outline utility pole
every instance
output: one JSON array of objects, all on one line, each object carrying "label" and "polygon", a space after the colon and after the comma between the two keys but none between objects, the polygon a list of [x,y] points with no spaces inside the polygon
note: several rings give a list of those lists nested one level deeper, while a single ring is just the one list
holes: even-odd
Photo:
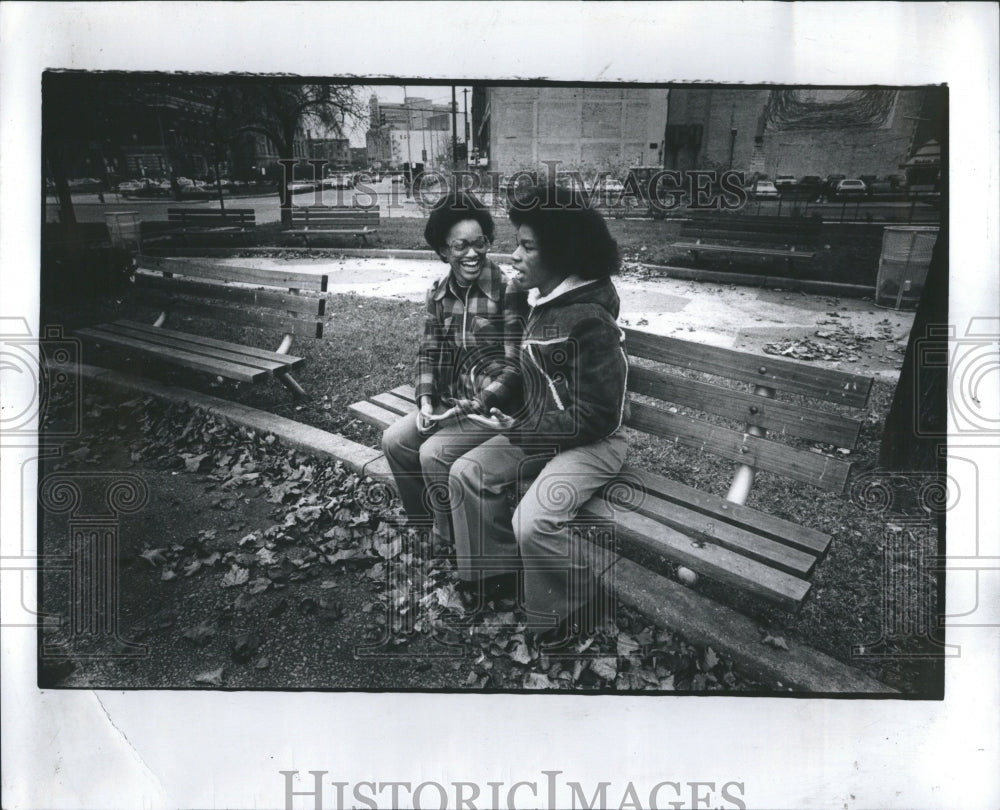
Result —
[{"label": "utility pole", "polygon": [[412,125],[411,120],[412,114],[410,108],[410,100],[407,94],[406,87],[404,84],[404,103],[407,113],[406,127],[407,145],[407,167],[405,175],[405,186],[407,200],[411,195],[411,191],[413,171],[411,148],[411,143]]},{"label": "utility pole", "polygon": [[470,134],[468,118],[468,88],[464,88],[463,91],[464,119],[464,138],[467,145],[469,144],[470,138]]},{"label": "utility pole", "polygon": [[453,169],[458,171],[457,146],[457,111],[456,88],[453,84],[451,90],[452,100],[451,104],[452,108],[452,147]]}]

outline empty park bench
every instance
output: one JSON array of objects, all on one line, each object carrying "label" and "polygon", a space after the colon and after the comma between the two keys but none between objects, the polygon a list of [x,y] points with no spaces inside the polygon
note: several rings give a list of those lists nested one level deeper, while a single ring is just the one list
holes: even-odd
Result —
[{"label": "empty park bench", "polygon": [[349,235],[359,236],[367,246],[367,237],[378,232],[379,227],[380,211],[379,207],[367,208],[320,206],[292,207],[292,228],[285,232],[291,235],[302,236],[304,245],[308,246],[310,236]]},{"label": "empty park bench", "polygon": [[[152,324],[123,319],[77,330],[74,334],[85,342],[96,344],[129,356],[139,356],[236,381],[253,383],[275,377],[300,398],[305,393],[290,373],[305,361],[288,353],[295,337],[321,338],[323,333],[328,277],[324,275],[224,265],[207,260],[139,257],[132,298],[162,309]],[[281,334],[280,343],[273,351],[166,327],[167,318],[173,313],[190,314],[220,322],[251,326]]]},{"label": "empty park bench", "polygon": [[255,211],[251,208],[240,209],[167,208],[168,223],[171,227],[168,233],[172,235],[179,235],[184,239],[191,234],[212,234],[239,235],[253,232],[256,225]]},{"label": "empty park bench", "polygon": [[725,215],[693,217],[683,222],[681,228],[682,241],[671,243],[670,247],[687,251],[696,262],[705,253],[754,256],[762,258],[784,260],[790,268],[794,261],[809,261],[815,258],[815,252],[801,248],[814,246],[819,242],[822,231],[822,220],[812,217],[796,217]]},{"label": "empty park bench", "polygon": [[[737,466],[725,498],[634,466],[626,466],[617,480],[583,506],[583,520],[612,521],[619,555],[599,566],[605,580],[641,570],[630,558],[662,557],[731,589],[738,589],[796,613],[811,588],[811,576],[830,545],[830,535],[744,505],[758,470],[840,494],[844,491],[851,465],[834,448],[854,448],[861,428],[861,409],[865,406],[873,380],[869,377],[626,329],[626,347],[631,358],[628,378],[631,406],[628,426],[663,441],[710,453]],[[412,386],[404,385],[349,406],[356,417],[383,430],[402,416],[416,409]],[[699,617],[712,615],[716,603],[694,592],[676,592],[671,598],[684,602]],[[367,465],[365,473],[392,481],[383,458]],[[655,574],[656,590],[686,589]]]}]

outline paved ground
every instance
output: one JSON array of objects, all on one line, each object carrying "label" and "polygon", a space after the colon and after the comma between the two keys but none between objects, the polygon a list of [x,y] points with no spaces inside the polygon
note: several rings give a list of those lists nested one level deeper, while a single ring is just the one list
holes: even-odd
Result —
[{"label": "paved ground", "polygon": [[[664,278],[649,279],[628,272],[615,281],[622,300],[621,323],[661,334],[677,336],[713,345],[758,351],[771,341],[813,337],[818,330],[827,333],[841,326],[857,336],[879,338],[865,343],[859,361],[815,361],[820,365],[895,379],[903,354],[897,349],[906,344],[914,313],[877,308],[872,301],[773,289],[764,289]],[[442,263],[415,259],[342,257],[337,259],[263,258],[220,259],[223,263],[266,268],[291,268],[301,271],[329,274],[331,291],[421,302],[431,281],[446,270]]]}]

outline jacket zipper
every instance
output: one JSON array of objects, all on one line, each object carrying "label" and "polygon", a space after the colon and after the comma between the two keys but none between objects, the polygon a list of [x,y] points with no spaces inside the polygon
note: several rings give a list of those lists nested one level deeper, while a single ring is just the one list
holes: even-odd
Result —
[{"label": "jacket zipper", "polygon": [[535,357],[532,351],[533,347],[531,343],[527,343],[527,351],[529,357],[536,366],[540,372],[545,378],[556,403],[557,408],[561,411],[565,411],[566,409],[559,396],[554,382],[544,369],[539,361]]},{"label": "jacket zipper", "polygon": [[462,334],[463,348],[467,349],[467,340],[466,331],[467,325],[468,303],[472,285],[470,284],[466,289],[463,311]]}]

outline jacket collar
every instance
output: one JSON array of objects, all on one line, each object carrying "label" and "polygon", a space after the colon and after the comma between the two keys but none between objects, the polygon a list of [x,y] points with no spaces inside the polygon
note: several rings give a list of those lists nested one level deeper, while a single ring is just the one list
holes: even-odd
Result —
[{"label": "jacket collar", "polygon": [[[491,260],[487,259],[486,266],[477,278],[474,284],[478,286],[482,293],[495,302],[499,301],[502,295],[505,282],[499,267]],[[450,269],[448,274],[439,281],[433,297],[437,301],[441,301],[452,287],[452,275]]]},{"label": "jacket collar", "polygon": [[597,280],[587,280],[575,275],[572,275],[565,278],[559,285],[546,295],[540,295],[538,288],[532,288],[528,293],[528,304],[533,307],[548,303],[567,293],[584,286],[596,283]]}]

